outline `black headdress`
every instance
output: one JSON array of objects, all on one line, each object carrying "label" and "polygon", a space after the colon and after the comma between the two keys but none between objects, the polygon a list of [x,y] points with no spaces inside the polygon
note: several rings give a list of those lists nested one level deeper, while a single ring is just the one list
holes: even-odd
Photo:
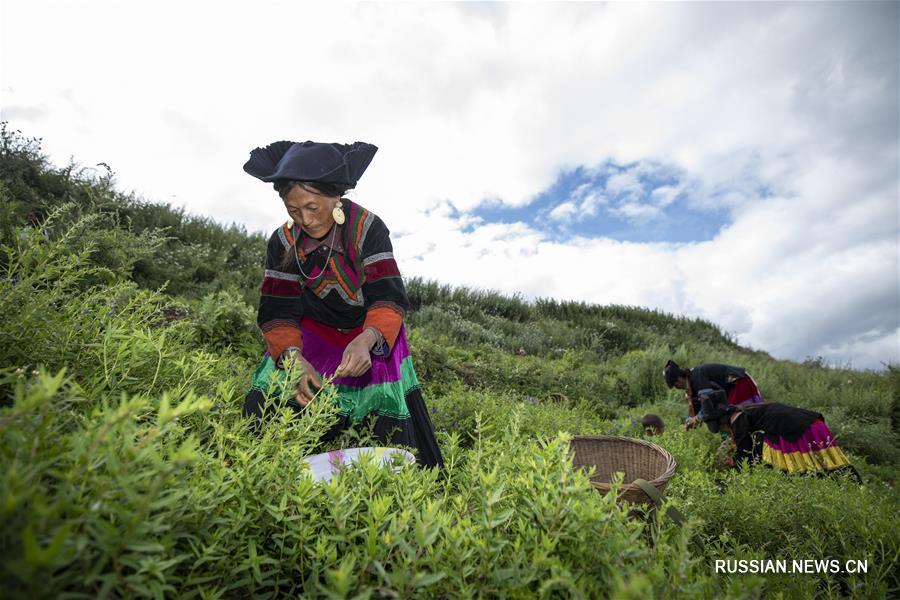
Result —
[{"label": "black headdress", "polygon": [[253,150],[248,161],[243,168],[249,174],[265,182],[274,182],[280,180],[287,180],[316,183],[339,184],[350,189],[354,187],[372,160],[377,150],[376,146],[363,142],[357,142],[350,144],[280,141]]},{"label": "black headdress", "polygon": [[687,376],[687,369],[681,369],[674,361],[668,360],[664,368],[664,376],[666,384],[669,388],[673,387],[678,378],[685,377]]}]

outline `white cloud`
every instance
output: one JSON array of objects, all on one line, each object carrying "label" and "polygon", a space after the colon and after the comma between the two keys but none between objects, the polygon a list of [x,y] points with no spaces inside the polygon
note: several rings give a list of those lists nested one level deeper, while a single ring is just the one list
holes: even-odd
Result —
[{"label": "white cloud", "polygon": [[[3,3],[0,112],[13,126],[40,137],[56,162],[110,163],[123,187],[222,220],[269,232],[285,216],[274,191],[240,171],[250,149],[279,139],[366,140],[381,146],[356,195],[391,227],[404,271],[450,282],[563,298],[647,305],[717,320],[747,343],[785,357],[822,356],[863,367],[898,359],[898,270],[898,5],[894,3],[603,3],[430,4],[90,2],[7,0]],[[713,241],[682,245],[636,244],[602,240],[555,241],[527,227],[480,224],[449,209],[448,201],[463,212],[490,198],[519,207],[548,187],[562,170],[608,162],[639,166],[613,177],[608,207],[645,219],[672,201],[674,192],[659,187],[646,205],[635,202],[642,167],[659,162],[683,170],[681,196],[694,209],[725,208],[735,221]],[[607,199],[586,189],[561,200],[558,211],[597,212]]]},{"label": "white cloud", "polygon": [[584,216],[587,217],[595,216],[598,212],[599,207],[606,205],[608,203],[608,199],[602,194],[596,191],[593,191],[582,198],[579,209]]},{"label": "white cloud", "polygon": [[606,191],[608,195],[615,197],[641,197],[644,193],[644,187],[639,179],[637,170],[633,169],[612,175],[607,179],[606,186]]},{"label": "white cloud", "polygon": [[594,194],[593,187],[592,183],[588,182],[578,185],[573,191],[570,196],[570,200],[575,201],[581,201],[587,196]]},{"label": "white cloud", "polygon": [[654,189],[651,194],[652,201],[657,206],[664,208],[672,204],[677,198],[681,191],[678,187],[670,186],[661,186]]},{"label": "white cloud", "polygon": [[561,221],[569,219],[577,212],[576,206],[571,202],[564,202],[553,209],[548,215],[551,220]]},{"label": "white cloud", "polygon": [[631,221],[638,222],[642,222],[654,219],[662,216],[662,212],[658,207],[647,204],[643,204],[637,201],[628,201],[621,204],[617,207],[609,210],[611,213]]}]

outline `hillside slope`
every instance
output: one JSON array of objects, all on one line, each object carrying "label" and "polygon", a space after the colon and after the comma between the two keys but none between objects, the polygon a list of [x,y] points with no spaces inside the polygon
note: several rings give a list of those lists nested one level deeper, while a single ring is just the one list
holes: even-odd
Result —
[{"label": "hillside slope", "polygon": [[[638,308],[516,298],[418,280],[406,282],[413,309],[407,320],[414,359],[448,464],[442,474],[414,469],[393,475],[372,467],[342,476],[330,486],[314,486],[302,476],[301,456],[327,449],[317,442],[333,410],[323,401],[297,419],[285,412],[257,438],[240,415],[242,399],[262,347],[254,316],[266,239],[115,191],[112,175],[48,164],[37,142],[3,128],[0,157],[0,583],[9,596],[54,597],[64,591],[94,595],[226,597],[256,595],[408,597],[536,596],[635,597],[885,596],[900,591],[897,483],[900,459],[900,371],[860,372],[778,360],[738,345],[713,324]],[[768,399],[820,410],[865,477],[863,487],[843,478],[790,478],[760,467],[721,472],[712,459],[721,439],[703,430],[683,432],[684,402],[662,384],[661,367],[670,356],[682,364],[718,361],[748,366]],[[679,466],[666,496],[692,519],[686,530],[660,519],[646,526],[589,489],[586,478],[572,470],[566,451],[568,436],[582,434],[644,435],[637,423],[646,411],[662,415],[668,430],[653,440],[674,454]],[[714,559],[867,559],[869,572],[790,576],[713,573]],[[370,441],[364,431],[336,443],[361,446]],[[689,543],[694,532],[705,542],[702,551]]]}]

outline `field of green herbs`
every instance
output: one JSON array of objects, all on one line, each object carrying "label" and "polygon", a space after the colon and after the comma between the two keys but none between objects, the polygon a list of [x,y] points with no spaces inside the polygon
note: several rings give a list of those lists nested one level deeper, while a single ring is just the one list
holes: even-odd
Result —
[{"label": "field of green herbs", "polygon": [[[900,458],[900,369],[872,373],[827,366],[819,358],[796,364],[741,347],[713,324],[631,307],[524,300],[417,280],[406,282],[414,309],[407,319],[413,355],[447,464],[442,472],[409,468],[393,473],[367,463],[321,486],[305,475],[302,457],[342,446],[371,444],[366,431],[352,433],[325,447],[317,441],[334,414],[326,396],[299,417],[284,410],[257,435],[241,415],[243,397],[263,346],[254,319],[266,238],[115,191],[112,174],[48,164],[37,142],[3,127],[0,145],[0,588],[2,597],[244,597],[411,598],[884,597],[900,593],[898,501]],[[768,399],[820,410],[865,479],[862,487],[849,479],[786,477],[765,468],[719,471],[712,460],[720,438],[703,430],[682,431],[683,401],[662,384],[661,367],[670,356],[683,364],[718,361],[748,366]],[[567,446],[570,435],[591,434],[642,436],[639,418],[649,411],[663,416],[668,429],[652,440],[673,453],[679,465],[665,495],[689,520],[682,528],[655,514],[642,521],[590,489],[586,476],[573,470]],[[716,574],[716,559],[867,560],[865,574]]]}]

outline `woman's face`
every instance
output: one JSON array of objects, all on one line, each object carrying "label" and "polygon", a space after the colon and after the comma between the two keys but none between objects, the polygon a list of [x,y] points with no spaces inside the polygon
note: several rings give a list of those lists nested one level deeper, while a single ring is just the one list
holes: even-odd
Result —
[{"label": "woman's face", "polygon": [[283,200],[288,213],[293,220],[300,225],[304,232],[311,237],[320,238],[327,234],[334,223],[332,212],[339,199],[320,195],[312,192],[300,185],[294,185],[284,197]]}]

